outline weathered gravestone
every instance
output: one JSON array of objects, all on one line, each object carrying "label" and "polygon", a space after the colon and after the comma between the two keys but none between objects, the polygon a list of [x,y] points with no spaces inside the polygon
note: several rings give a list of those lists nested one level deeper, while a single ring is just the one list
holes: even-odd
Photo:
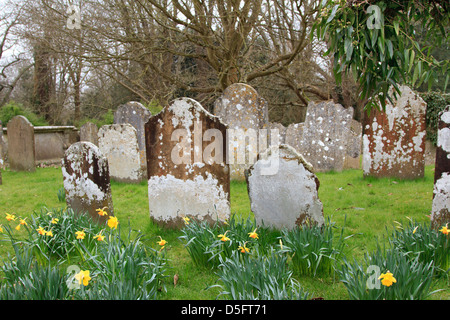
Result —
[{"label": "weathered gravestone", "polygon": [[91,122],[86,122],[80,129],[80,141],[84,141],[93,143],[94,145],[98,146],[98,130],[99,132],[97,125]]},{"label": "weathered gravestone", "polygon": [[450,106],[448,106],[440,113],[439,118],[435,167],[434,186],[431,219],[431,224],[434,229],[438,229],[443,226],[450,223]]},{"label": "weathered gravestone", "polygon": [[401,93],[394,99],[394,90],[391,86],[389,93],[394,100],[394,105],[387,99],[385,112],[372,109],[369,116],[365,117],[364,124],[363,147],[363,168],[364,176],[383,177],[390,177],[402,179],[412,179],[424,177],[424,158],[426,131],[425,118],[426,108],[426,104],[421,97],[406,86],[400,86]]},{"label": "weathered gravestone", "polygon": [[114,214],[110,183],[109,171],[107,158],[103,156],[98,148],[93,144],[89,142],[77,142],[68,148],[62,161],[62,170],[67,206],[79,213],[87,212],[95,219],[101,222],[105,221],[107,217],[101,217],[96,210],[101,209],[106,207],[109,215]]},{"label": "weathered gravestone", "polygon": [[285,143],[293,147],[298,152],[302,152],[302,145],[303,133],[304,123],[292,123],[287,127],[286,132]]},{"label": "weathered gravestone", "polygon": [[[312,167],[295,149],[288,145],[280,145],[279,150],[277,146],[273,146],[260,155],[259,159],[248,171],[247,177],[248,191],[252,210],[258,225],[263,225],[279,229],[284,228],[291,229],[306,223],[311,223],[320,225],[324,225],[323,206],[318,196],[319,180],[313,172]],[[271,169],[277,165],[276,171]]]},{"label": "weathered gravestone", "polygon": [[98,145],[101,152],[108,160],[110,177],[116,181],[130,183],[139,183],[143,178],[143,174],[139,149],[136,130],[131,124],[126,123],[122,124],[105,125],[101,127],[98,133]]},{"label": "weathered gravestone", "polygon": [[362,148],[362,124],[356,120],[352,119],[351,121],[349,134],[347,140],[346,153],[344,165],[344,169],[360,169],[360,159]]},{"label": "weathered gravestone", "polygon": [[184,225],[183,217],[187,217],[209,222],[224,221],[230,216],[230,186],[229,167],[226,163],[226,125],[221,122],[219,118],[208,113],[197,101],[187,98],[181,98],[175,100],[158,114],[150,118],[145,126],[146,134],[146,141],[149,207],[151,219],[161,225],[169,227],[180,227]]},{"label": "weathered gravestone", "polygon": [[[220,118],[229,128],[229,139],[228,144],[229,152],[227,160],[230,166],[231,171],[230,175],[232,180],[245,180],[244,171],[255,162],[258,150],[259,129],[267,128],[268,122],[268,106],[266,100],[259,96],[255,89],[246,84],[240,83],[236,83],[225,89],[222,95],[215,101],[214,110],[214,114]],[[265,149],[267,146],[260,148]]]},{"label": "weathered gravestone", "polygon": [[7,123],[8,145],[8,157],[10,169],[14,171],[35,171],[35,152],[34,129],[33,125],[23,116],[15,116]]},{"label": "weathered gravestone", "polygon": [[121,124],[128,123],[133,126],[136,130],[139,151],[140,153],[140,162],[142,166],[143,173],[143,178],[145,177],[146,167],[145,134],[145,125],[149,119],[152,115],[150,111],[146,107],[140,103],[135,101],[131,101],[118,107],[114,115],[114,124]]}]

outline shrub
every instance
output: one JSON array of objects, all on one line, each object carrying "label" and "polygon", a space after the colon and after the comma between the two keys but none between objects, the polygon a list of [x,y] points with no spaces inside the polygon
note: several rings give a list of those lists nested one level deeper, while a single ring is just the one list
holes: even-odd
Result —
[{"label": "shrub", "polygon": [[439,113],[444,110],[447,105],[450,105],[450,94],[444,94],[437,92],[430,92],[421,94],[421,96],[427,104],[426,117],[427,137],[435,146],[437,142],[437,132],[439,120]]},{"label": "shrub", "polygon": [[44,126],[49,124],[42,118],[38,116],[32,112],[25,108],[20,104],[11,101],[0,108],[0,119],[5,127],[14,116],[21,115],[25,117],[35,126]]}]

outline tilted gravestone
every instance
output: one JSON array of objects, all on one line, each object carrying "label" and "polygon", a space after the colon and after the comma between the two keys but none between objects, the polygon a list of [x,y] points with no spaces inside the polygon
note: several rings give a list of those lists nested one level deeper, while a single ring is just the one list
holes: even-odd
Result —
[{"label": "tilted gravestone", "polygon": [[109,215],[114,215],[114,210],[111,192],[108,162],[107,158],[103,156],[98,148],[93,144],[89,142],[78,142],[73,144],[66,150],[65,155],[62,161],[62,170],[67,206],[71,208],[76,212],[81,213],[87,212],[92,217],[98,221],[104,222],[107,217],[101,217],[96,210],[101,209],[106,207]]},{"label": "tilted gravestone", "polygon": [[[256,90],[247,84],[240,83],[236,83],[225,89],[222,95],[215,101],[214,110],[214,114],[217,116],[231,129],[228,143],[229,153],[228,163],[230,164],[231,176],[231,180],[245,180],[244,171],[255,161],[258,150],[259,129],[267,128],[268,122],[268,105],[265,99],[259,96]],[[267,145],[260,148],[265,149]]]},{"label": "tilted gravestone", "polygon": [[432,212],[430,217],[432,228],[437,229],[450,223],[450,106],[448,106],[439,114],[439,119],[437,139],[436,160],[435,165],[434,188],[433,193]]},{"label": "tilted gravestone", "polygon": [[406,86],[400,86],[400,92],[395,99],[394,94],[394,89],[391,87],[389,91],[390,96],[393,97],[394,103],[393,104],[387,99],[385,112],[372,109],[369,116],[365,116],[364,123],[363,146],[363,170],[364,176],[383,177],[389,177],[401,179],[412,179],[424,177],[426,125],[425,122],[426,104],[422,98],[416,93]]},{"label": "tilted gravestone", "polygon": [[23,116],[15,116],[7,123],[8,143],[8,157],[10,169],[14,171],[35,171],[36,166],[35,163],[35,152],[34,129],[33,125]]},{"label": "tilted gravestone", "polygon": [[224,221],[230,216],[230,186],[229,167],[226,163],[226,125],[221,122],[219,118],[208,113],[197,101],[187,98],[181,98],[175,100],[158,114],[150,118],[145,127],[146,139],[149,208],[151,219],[160,225],[177,228],[184,225],[183,217],[187,217],[209,222]]},{"label": "tilted gravestone", "polygon": [[[118,107],[114,115],[114,124],[121,124],[128,123],[133,126],[136,130],[138,145],[139,150],[141,159],[140,160],[144,174],[146,170],[146,162],[145,139],[145,125],[149,119],[152,115],[150,111],[142,104],[135,101],[131,101]],[[145,174],[142,176],[145,177]]]},{"label": "tilted gravestone", "polygon": [[91,122],[87,122],[87,123],[80,127],[80,141],[84,141],[93,143],[94,145],[98,146],[98,129],[97,125]]},{"label": "tilted gravestone", "polygon": [[[260,159],[248,170],[247,178],[248,190],[251,206],[257,224],[276,228],[277,229],[286,228],[290,229],[304,224],[308,222],[320,225],[324,225],[323,206],[318,196],[319,180],[313,172],[312,167],[295,149],[288,145],[273,146],[260,155]],[[267,166],[272,167],[269,171]]]},{"label": "tilted gravestone", "polygon": [[98,146],[101,152],[108,160],[110,177],[116,181],[130,183],[138,183],[142,180],[145,173],[142,169],[141,160],[138,144],[136,129],[130,124],[126,123],[122,124],[105,125],[100,128],[98,134]]}]

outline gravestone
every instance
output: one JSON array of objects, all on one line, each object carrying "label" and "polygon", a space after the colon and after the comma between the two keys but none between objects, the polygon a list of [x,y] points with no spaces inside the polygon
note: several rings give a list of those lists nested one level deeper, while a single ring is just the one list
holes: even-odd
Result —
[{"label": "gravestone", "polygon": [[89,142],[78,142],[73,144],[66,150],[65,155],[62,161],[62,170],[67,206],[79,213],[86,212],[97,221],[104,222],[107,217],[102,217],[98,215],[97,209],[101,209],[106,207],[109,215],[113,215],[114,211],[111,192],[108,162],[107,158],[103,156],[98,147]]},{"label": "gravestone", "polygon": [[421,97],[406,86],[400,86],[400,93],[394,98],[394,90],[391,86],[389,93],[395,103],[392,104],[388,99],[386,102],[386,108],[385,112],[372,109],[369,116],[365,116],[364,123],[363,146],[363,170],[364,176],[383,177],[389,177],[401,179],[414,179],[424,177],[424,160],[426,129],[425,119],[426,109],[426,104]]},{"label": "gravestone", "polygon": [[[290,229],[308,222],[320,225],[324,225],[323,206],[318,196],[319,180],[313,172],[312,166],[292,147],[284,144],[279,146],[273,146],[265,152],[261,154],[259,159],[248,171],[247,177],[248,192],[250,200],[252,212],[254,213],[257,224],[275,228],[277,229],[286,228]],[[268,170],[268,167],[276,167],[276,170]]]},{"label": "gravestone", "polygon": [[98,129],[97,125],[91,122],[86,122],[80,129],[80,141],[84,141],[93,143],[94,145],[98,146]]},{"label": "gravestone", "polygon": [[344,169],[360,169],[360,158],[362,150],[362,124],[356,120],[352,119],[351,121],[349,134],[347,139],[346,156],[345,155]]},{"label": "gravestone", "polygon": [[108,160],[110,177],[116,181],[128,183],[138,183],[142,180],[145,173],[142,169],[140,154],[138,146],[136,129],[130,124],[126,123],[122,124],[105,125],[100,128],[98,134],[98,142],[100,151]]},{"label": "gravestone", "polygon": [[8,157],[10,169],[14,171],[35,171],[35,152],[34,129],[33,125],[23,116],[15,116],[7,123],[8,143]]},{"label": "gravestone", "polygon": [[146,138],[149,207],[151,219],[160,225],[176,228],[184,225],[183,216],[212,223],[218,220],[225,221],[230,215],[230,186],[229,167],[226,163],[226,125],[221,122],[219,118],[210,114],[196,101],[189,98],[181,98],[175,100],[158,114],[150,118],[145,126]]},{"label": "gravestone", "polygon": [[[269,128],[268,133],[271,130],[278,130],[278,139],[277,143],[280,144],[285,144],[287,128],[281,124],[280,123],[270,122],[267,127]],[[274,145],[275,144],[271,142],[271,134],[269,133],[269,143],[270,145]]]},{"label": "gravestone", "polygon": [[[146,163],[145,138],[145,125],[149,119],[152,115],[150,111],[142,104],[135,101],[131,101],[127,103],[119,106],[114,115],[114,124],[121,124],[128,123],[133,126],[136,130],[139,151],[140,153],[140,161],[144,174],[146,169]],[[145,173],[143,177],[145,177]]]},{"label": "gravestone", "polygon": [[439,115],[439,120],[437,138],[437,143],[435,169],[433,197],[431,219],[431,224],[434,229],[438,229],[443,226],[450,223],[450,104]]},{"label": "gravestone", "polygon": [[[228,162],[231,170],[230,176],[232,180],[245,180],[244,171],[255,161],[258,150],[259,129],[267,128],[268,124],[268,105],[265,99],[259,96],[256,90],[247,84],[237,83],[226,88],[221,96],[215,101],[214,108],[214,114],[220,118],[228,127],[231,133],[228,140],[229,156]],[[267,146],[262,147],[263,151]]]},{"label": "gravestone", "polygon": [[345,108],[331,101],[324,101],[317,103],[311,102],[308,104],[306,116],[304,124],[302,138],[300,142],[301,148],[296,150],[301,153],[307,161],[311,163],[316,171],[343,171],[346,154],[347,139],[349,135],[351,122],[353,115],[353,107]]},{"label": "gravestone", "polygon": [[291,146],[296,150],[301,153],[302,151],[302,145],[303,133],[304,123],[292,123],[287,127],[286,132],[285,143]]},{"label": "gravestone", "polygon": [[4,164],[3,149],[3,128],[1,120],[0,122],[0,186],[2,183],[2,174],[1,172],[3,168]]}]

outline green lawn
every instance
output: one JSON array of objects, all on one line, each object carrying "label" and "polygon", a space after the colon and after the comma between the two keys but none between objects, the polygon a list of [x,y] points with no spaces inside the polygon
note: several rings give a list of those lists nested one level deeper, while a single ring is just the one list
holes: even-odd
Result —
[{"label": "green lawn", "polygon": [[[325,216],[330,218],[340,229],[345,223],[344,235],[355,235],[348,240],[345,255],[351,259],[361,259],[364,253],[374,249],[378,243],[385,243],[389,232],[395,225],[394,221],[403,222],[409,217],[419,221],[428,221],[431,208],[433,184],[433,166],[427,166],[424,178],[413,181],[403,181],[391,179],[363,179],[361,170],[347,170],[343,172],[317,173],[320,181],[319,196],[323,203]],[[174,230],[166,230],[151,223],[149,216],[147,193],[147,186],[146,182],[136,185],[119,183],[112,181],[112,192],[115,214],[123,227],[129,223],[133,229],[140,230],[146,235],[149,243],[153,245],[161,236],[168,241],[168,254],[171,273],[166,283],[167,291],[161,294],[161,299],[215,299],[218,293],[218,289],[205,290],[206,287],[216,283],[217,277],[213,271],[195,267],[179,238],[182,232]],[[39,168],[33,173],[3,171],[3,183],[0,187],[0,224],[5,223],[4,213],[12,213],[22,217],[28,217],[35,211],[39,211],[42,207],[53,208],[65,207],[65,204],[58,201],[57,192],[63,185],[60,167]],[[322,297],[326,299],[348,299],[344,285],[333,278],[299,277],[300,283],[316,297]],[[245,182],[231,182],[231,200],[232,212],[244,218],[252,215]],[[446,290],[434,295],[432,299],[450,299],[450,292],[448,280],[443,278],[439,283],[439,288]],[[11,245],[6,242],[0,244],[0,256],[4,256],[11,251]],[[174,274],[179,274],[179,283],[175,288],[171,280]]]}]

